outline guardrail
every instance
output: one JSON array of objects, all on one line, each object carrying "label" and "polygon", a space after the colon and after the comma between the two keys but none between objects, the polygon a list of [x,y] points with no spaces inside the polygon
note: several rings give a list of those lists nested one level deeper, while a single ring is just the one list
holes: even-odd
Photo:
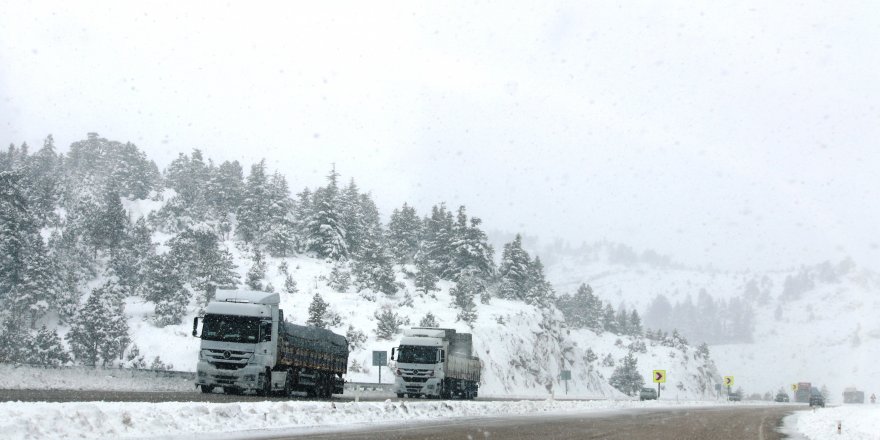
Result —
[{"label": "guardrail", "polygon": [[347,391],[369,391],[384,392],[391,393],[393,389],[393,384],[387,383],[381,383],[383,384],[375,383],[353,382],[345,382],[344,389]]},{"label": "guardrail", "polygon": [[56,366],[48,366],[35,364],[13,363],[0,363],[0,366],[15,369],[23,368],[39,370],[77,371],[91,374],[98,373],[112,376],[119,375],[126,375],[130,377],[141,377],[172,378],[187,379],[195,381],[196,373],[194,372],[159,369],[141,369],[117,367],[89,366],[74,365]]}]

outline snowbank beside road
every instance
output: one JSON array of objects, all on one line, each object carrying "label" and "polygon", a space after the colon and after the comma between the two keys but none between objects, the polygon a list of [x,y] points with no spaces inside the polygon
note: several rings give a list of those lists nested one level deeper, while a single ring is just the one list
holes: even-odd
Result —
[{"label": "snowbank beside road", "polygon": [[106,368],[75,367],[57,368],[48,368],[0,364],[0,389],[75,390],[134,391],[194,391],[194,374],[162,371]]},{"label": "snowbank beside road", "polygon": [[219,433],[244,435],[277,434],[351,428],[358,424],[397,423],[408,421],[423,421],[442,418],[608,411],[635,408],[654,408],[674,406],[710,406],[705,402],[682,402],[674,404],[666,402],[606,401],[545,401],[488,402],[456,401],[392,402],[248,402],[221,404],[184,402],[150,403],[85,402],[81,403],[36,403],[6,402],[0,403],[0,430],[6,439],[47,439],[191,437],[217,438]]},{"label": "snowbank beside road", "polygon": [[[880,440],[880,407],[873,405],[850,405],[832,408],[821,408],[814,411],[798,413],[797,430],[811,440],[833,439],[838,440]],[[838,421],[841,425],[841,434],[837,432]]]}]

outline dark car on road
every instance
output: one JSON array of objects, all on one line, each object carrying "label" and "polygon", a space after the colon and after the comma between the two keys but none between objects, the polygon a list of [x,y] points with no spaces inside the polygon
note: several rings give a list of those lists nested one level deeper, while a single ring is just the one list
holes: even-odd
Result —
[{"label": "dark car on road", "polygon": [[778,392],[775,398],[776,403],[777,402],[789,402],[790,398],[788,394],[783,392]]},{"label": "dark car on road", "polygon": [[728,398],[729,401],[741,401],[742,399],[742,394],[739,392],[734,391],[729,393]]},{"label": "dark car on road", "polygon": [[640,399],[641,401],[648,400],[657,400],[658,396],[657,397],[657,392],[655,389],[646,387],[641,389],[640,394]]},{"label": "dark car on road", "polygon": [[825,398],[818,389],[812,388],[810,396],[809,405],[812,407],[816,406],[825,407]]}]

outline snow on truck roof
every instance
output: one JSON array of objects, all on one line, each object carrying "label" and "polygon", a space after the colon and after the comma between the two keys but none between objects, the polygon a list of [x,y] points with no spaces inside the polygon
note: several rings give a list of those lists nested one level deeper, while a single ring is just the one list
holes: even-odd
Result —
[{"label": "snow on truck roof", "polygon": [[442,340],[435,337],[408,336],[407,336],[401,338],[399,345],[404,346],[404,345],[419,346],[442,346]]},{"label": "snow on truck roof", "polygon": [[221,302],[250,303],[254,304],[277,305],[280,303],[280,298],[278,293],[271,293],[246,290],[217,290],[214,301]]},{"label": "snow on truck roof", "polygon": [[234,302],[220,302],[214,301],[209,303],[205,309],[206,314],[227,315],[262,317],[271,318],[270,309],[264,304],[257,304]]}]

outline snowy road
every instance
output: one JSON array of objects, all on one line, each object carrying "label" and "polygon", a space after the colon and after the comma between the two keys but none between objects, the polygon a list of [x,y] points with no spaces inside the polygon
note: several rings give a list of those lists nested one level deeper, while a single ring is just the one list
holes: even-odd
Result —
[{"label": "snowy road", "polygon": [[583,413],[575,414],[473,418],[413,423],[343,432],[313,433],[297,436],[258,437],[264,439],[273,439],[394,440],[422,439],[437,440],[470,438],[477,439],[485,438],[519,440],[543,438],[558,439],[639,439],[674,440],[694,439],[705,440],[770,440],[786,438],[777,431],[783,417],[797,410],[805,410],[804,406],[746,407],[638,409],[608,413]]}]

